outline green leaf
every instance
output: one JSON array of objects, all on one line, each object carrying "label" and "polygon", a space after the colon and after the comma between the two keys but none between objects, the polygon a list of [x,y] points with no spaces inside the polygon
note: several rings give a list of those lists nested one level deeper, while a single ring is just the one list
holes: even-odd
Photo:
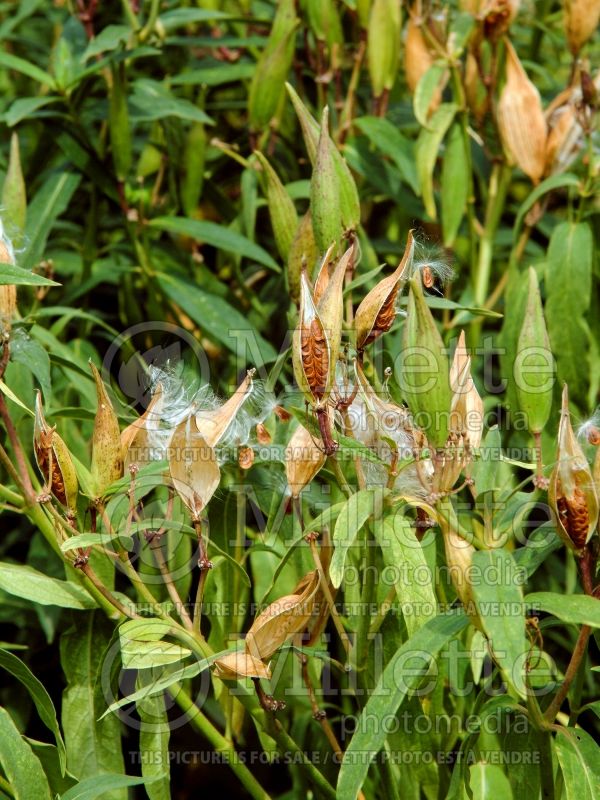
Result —
[{"label": "green leaf", "polygon": [[375,502],[375,491],[363,489],[350,496],[338,516],[333,535],[333,543],[335,548],[330,567],[330,576],[334,587],[339,588],[343,580],[346,556],[358,533],[369,518],[373,514]]},{"label": "green leaf", "polygon": [[371,142],[393,161],[407,184],[411,187],[415,194],[419,194],[419,184],[415,165],[414,152],[414,143],[403,135],[392,122],[384,118],[368,116],[356,119],[354,123],[367,137]]},{"label": "green leaf", "polygon": [[14,101],[3,116],[6,126],[13,127],[25,119],[35,117],[35,112],[48,105],[58,102],[62,98],[55,96],[48,96],[44,97],[34,97],[20,98]]},{"label": "green leaf", "polygon": [[84,589],[73,583],[56,579],[37,571],[30,566],[0,562],[0,588],[10,594],[43,605],[53,605],[65,608],[80,609],[88,609],[95,608],[95,602]]},{"label": "green leaf", "polygon": [[54,80],[50,74],[28,61],[5,51],[0,51],[0,64],[8,69],[17,71],[33,79],[33,80],[43,84],[54,90],[55,84]]},{"label": "green leaf", "polygon": [[48,783],[40,762],[33,752],[31,747],[24,739],[6,709],[0,707],[0,764],[11,788],[13,800],[51,800],[51,795]]},{"label": "green leaf", "polygon": [[169,116],[210,125],[214,124],[213,120],[203,111],[188,100],[178,98],[159,82],[148,79],[139,79],[135,82],[133,92],[128,99],[132,108],[131,119],[138,121],[146,121],[161,120]]},{"label": "green leaf", "polygon": [[51,392],[50,359],[48,353],[42,345],[34,339],[26,334],[12,337],[11,348],[11,358],[12,362],[19,364],[24,368],[30,371],[39,384],[44,394],[45,398],[49,398]]},{"label": "green leaf", "polygon": [[569,173],[565,173],[551,176],[540,183],[530,194],[520,207],[517,215],[513,229],[513,238],[515,243],[517,242],[521,226],[527,213],[544,194],[559,188],[566,188],[571,187],[578,188],[580,185],[580,180],[576,175]]},{"label": "green leaf", "polygon": [[192,653],[189,649],[172,643],[161,641],[138,641],[132,639],[122,643],[121,651],[123,667],[127,669],[136,669],[141,670],[180,662]]},{"label": "green leaf", "polygon": [[216,20],[230,19],[232,15],[219,10],[207,8],[175,8],[160,15],[159,20],[166,32],[179,27],[201,22]]},{"label": "green leaf", "polygon": [[420,125],[426,128],[428,127],[428,113],[432,100],[437,89],[444,74],[447,70],[447,66],[442,63],[434,63],[420,78],[416,87],[413,99],[413,108],[415,116]]},{"label": "green leaf", "polygon": [[[401,508],[393,515],[385,516],[382,525],[378,519],[373,525],[374,533],[382,549],[385,564],[392,569],[397,577],[396,584],[396,593],[399,603],[402,607],[404,619],[409,636],[413,635],[430,619],[435,616],[437,608],[437,600],[434,589],[432,576],[420,542],[417,538],[411,521],[405,517]],[[406,572],[398,570],[398,565],[402,565]]]},{"label": "green leaf", "polygon": [[563,544],[557,533],[553,523],[548,522],[536,529],[529,537],[525,547],[521,547],[514,551],[513,557],[519,568],[525,571],[528,579],[545,560],[549,554],[560,548]]},{"label": "green leaf", "polygon": [[[346,800],[356,800],[358,793],[366,778],[370,762],[382,747],[387,735],[386,726],[382,724],[371,725],[362,723],[362,716],[367,720],[379,720],[390,719],[396,715],[408,693],[418,687],[437,653],[444,647],[447,642],[469,625],[468,618],[462,612],[439,615],[428,622],[397,650],[386,666],[357,723],[357,729],[345,753],[338,779],[337,797]],[[419,659],[419,668],[415,668],[414,659]]]},{"label": "green leaf", "polygon": [[51,175],[42,186],[28,206],[25,245],[25,249],[20,259],[20,264],[23,268],[30,269],[36,266],[43,257],[48,237],[56,220],[67,208],[73,195],[81,180],[81,176],[63,170]]},{"label": "green leaf", "polygon": [[0,285],[18,285],[41,286],[60,286],[60,284],[30,271],[9,263],[0,262]]},{"label": "green leaf", "polygon": [[500,488],[498,484],[498,468],[500,464],[501,448],[501,435],[498,426],[494,425],[487,432],[484,440],[478,449],[476,454],[477,456],[472,465],[471,470],[472,476],[475,482],[475,488],[478,496],[490,491]]},{"label": "green leaf", "polygon": [[249,320],[222,298],[204,291],[198,287],[172,274],[158,274],[157,279],[158,283],[167,296],[174,302],[200,326],[208,336],[220,342],[240,358],[246,345],[254,366],[259,367],[276,359],[276,353],[272,345],[263,338],[252,325]]},{"label": "green leaf", "polygon": [[97,791],[104,800],[127,800],[126,782],[111,782],[116,772],[123,779],[124,765],[121,747],[121,724],[118,718],[113,716],[102,720],[98,718],[107,701],[106,693],[111,688],[102,684],[118,655],[118,643],[111,643],[112,626],[100,612],[86,614],[76,626],[61,635],[60,646],[61,663],[68,684],[63,692],[62,722],[67,750],[67,763],[69,768],[82,782],[71,791],[81,791],[72,797],[95,797],[99,795],[85,793]]},{"label": "green leaf", "polygon": [[532,611],[542,611],[550,614],[567,623],[587,625],[593,627],[600,627],[600,599],[585,595],[568,595],[551,592],[537,592],[526,595],[525,601]]},{"label": "green leaf", "polygon": [[477,763],[470,766],[470,787],[476,800],[512,800],[513,796],[509,781],[500,767],[494,764],[484,763]]},{"label": "green leaf", "polygon": [[60,730],[55,709],[52,700],[42,683],[36,678],[23,661],[13,654],[4,649],[0,649],[0,667],[8,672],[20,682],[27,690],[35,705],[41,720],[53,734],[55,739],[63,776],[66,768],[66,754],[65,745]]},{"label": "green leaf", "polygon": [[529,646],[526,639],[523,597],[521,582],[522,574],[510,553],[502,548],[491,550],[481,550],[474,553],[472,559],[472,590],[475,606],[498,663],[501,667],[506,679],[522,696],[525,692],[524,667]]},{"label": "green leaf", "polygon": [[555,750],[562,773],[567,800],[598,800],[600,796],[600,749],[591,736],[582,729],[566,728],[560,727],[554,742]]},{"label": "green leaf", "polygon": [[174,76],[170,81],[171,85],[197,85],[216,86],[228,83],[237,82],[251,78],[255,69],[255,65],[251,63],[244,62],[240,63],[235,63],[217,64],[199,69],[190,70]]},{"label": "green leaf", "polygon": [[265,250],[237,232],[226,227],[212,222],[179,217],[160,217],[154,219],[149,223],[152,227],[178,235],[190,237],[200,242],[231,253],[253,260],[277,272],[281,272],[281,268]]},{"label": "green leaf", "polygon": [[[62,795],[61,800],[95,800],[100,797],[103,800],[108,797],[107,792],[114,790],[123,789],[144,784],[148,784],[157,778],[150,778],[107,773],[97,776],[91,777],[81,781],[75,786]],[[120,794],[123,798],[126,795]]]},{"label": "green leaf", "polygon": [[111,537],[104,533],[83,533],[71,537],[61,544],[61,552],[68,552],[74,549],[82,548],[96,545],[109,546],[117,544],[131,552],[134,546],[133,539],[129,536],[120,535],[117,537]]},{"label": "green leaf", "polygon": [[459,107],[453,103],[443,103],[429,119],[428,127],[421,130],[415,148],[415,154],[420,191],[427,214],[433,220],[437,219],[436,207],[434,198],[433,173],[441,143]]},{"label": "green leaf", "polygon": [[[142,776],[151,781],[146,787],[146,792],[150,800],[171,800],[170,783],[170,757],[169,748],[170,728],[166,708],[164,695],[155,695],[142,698],[135,704],[140,720],[139,748],[141,760]],[[155,670],[139,670],[136,681],[136,688],[142,689],[154,683]]]},{"label": "green leaf", "polygon": [[441,205],[442,227],[445,247],[452,247],[456,238],[462,220],[466,211],[471,178],[469,171],[466,150],[470,145],[465,139],[461,125],[453,122],[448,135],[442,165],[441,188]]},{"label": "green leaf", "polygon": [[114,50],[122,44],[126,44],[131,34],[131,28],[126,25],[109,25],[93,37],[81,58],[82,63],[102,53]]}]

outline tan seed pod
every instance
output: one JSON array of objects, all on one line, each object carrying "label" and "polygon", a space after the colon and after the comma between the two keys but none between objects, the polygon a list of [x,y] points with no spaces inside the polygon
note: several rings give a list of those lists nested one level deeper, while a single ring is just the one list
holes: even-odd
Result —
[{"label": "tan seed pod", "polygon": [[544,173],[546,154],[547,127],[539,92],[529,79],[511,43],[505,38],[506,50],[506,81],[500,96],[497,111],[498,126],[502,143],[509,159],[514,163],[535,183],[539,182]]},{"label": "tan seed pod", "polygon": [[306,627],[314,608],[315,597],[319,587],[319,573],[315,570],[303,577],[291,594],[282,597],[272,603],[256,618],[247,635],[245,641],[247,651],[253,656],[262,660],[267,660],[287,641],[296,634],[301,633]]},{"label": "tan seed pod", "polygon": [[[414,93],[420,80],[434,63],[434,58],[428,47],[422,31],[422,26],[411,17],[408,22],[407,29],[404,56],[405,77],[409,90]],[[433,94],[428,110],[429,114],[433,113],[440,105],[444,86],[448,79],[447,72]]]},{"label": "tan seed pod", "polygon": [[470,447],[479,447],[482,438],[484,419],[484,408],[482,399],[475,385],[470,372],[471,359],[466,348],[464,331],[461,331],[450,369],[450,384],[454,394],[452,406],[452,416],[457,418],[457,429],[464,433]]},{"label": "tan seed pod", "polygon": [[[15,285],[5,284],[0,286],[0,331],[3,330],[8,333],[11,327],[11,323],[16,314],[17,308],[16,304],[17,298],[17,288]],[[10,264],[14,264],[14,258],[10,248],[2,237],[2,227],[0,222],[0,263]]]},{"label": "tan seed pod", "polygon": [[564,22],[567,39],[571,51],[575,56],[597,29],[600,19],[600,0],[564,0]]},{"label": "tan seed pod", "polygon": [[60,503],[72,512],[76,511],[78,490],[78,482],[75,468],[69,451],[64,441],[57,433],[55,428],[48,425],[43,413],[41,394],[38,390],[36,398],[34,428],[34,452],[37,464],[48,488]]},{"label": "tan seed pod", "polygon": [[298,497],[303,489],[311,483],[325,463],[326,459],[322,442],[314,437],[303,425],[298,425],[291,438],[285,450],[285,468],[287,480],[293,497]]},{"label": "tan seed pod", "polygon": [[321,260],[314,284],[313,297],[315,304],[318,304],[324,293],[330,281],[330,270],[336,245],[332,243]]},{"label": "tan seed pod", "polygon": [[163,404],[163,392],[162,385],[158,383],[146,410],[140,417],[121,432],[121,444],[124,466],[126,470],[132,463],[138,466],[151,461],[151,438],[153,433],[160,428],[160,417]]},{"label": "tan seed pod", "polygon": [[580,554],[591,537],[598,523],[599,513],[599,505],[593,475],[586,458],[571,425],[568,401],[568,389],[566,385],[563,390],[561,417],[559,426],[556,464],[551,475],[548,491],[548,501],[555,515],[557,532],[570,549]]},{"label": "tan seed pod", "polygon": [[517,15],[520,5],[520,0],[484,0],[480,4],[480,8],[479,17],[483,19],[483,28],[485,37],[489,39],[496,39],[505,33]]},{"label": "tan seed pod", "polygon": [[169,470],[175,489],[190,512],[194,521],[199,520],[200,516],[218,487],[220,480],[220,471],[214,449],[209,445],[198,429],[195,417],[190,416],[179,424],[175,429],[169,444],[168,453]]},{"label": "tan seed pod", "polygon": [[292,352],[295,378],[300,388],[309,402],[319,406],[323,405],[327,398],[331,358],[330,353],[330,346],[324,326],[314,302],[305,271],[301,277],[301,295],[299,321],[293,337]]},{"label": "tan seed pod", "polygon": [[354,322],[357,349],[361,350],[391,328],[396,316],[396,305],[398,297],[410,273],[414,248],[413,231],[409,231],[405,251],[402,259],[394,273],[378,282],[376,286],[367,294],[357,309]]},{"label": "tan seed pod", "polygon": [[251,369],[235,392],[217,411],[199,411],[196,415],[196,422],[197,428],[209,447],[215,447],[223,438],[234,421],[237,414],[252,391],[253,379],[256,369]]},{"label": "tan seed pod", "polygon": [[110,484],[122,477],[123,473],[123,460],[118,419],[114,410],[99,372],[94,364],[90,360],[90,365],[96,386],[97,398],[98,405],[94,423],[92,442],[92,453],[91,470],[96,493],[100,498]]},{"label": "tan seed pod", "polygon": [[230,680],[234,681],[243,678],[261,678],[270,679],[271,675],[269,668],[257,658],[255,658],[246,652],[238,651],[224,656],[214,661],[214,675],[224,680]]}]

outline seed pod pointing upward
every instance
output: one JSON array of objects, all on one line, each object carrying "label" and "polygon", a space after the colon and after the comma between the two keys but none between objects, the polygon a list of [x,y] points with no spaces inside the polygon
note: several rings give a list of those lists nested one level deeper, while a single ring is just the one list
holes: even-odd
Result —
[{"label": "seed pod pointing upward", "polygon": [[110,484],[122,477],[123,473],[123,463],[119,425],[118,420],[99,372],[94,364],[90,361],[90,365],[96,385],[98,407],[95,419],[92,443],[92,454],[91,469],[96,495],[101,497]]},{"label": "seed pod pointing upward", "polygon": [[49,489],[59,502],[72,512],[76,511],[78,488],[78,482],[75,468],[68,449],[64,441],[56,432],[55,427],[50,427],[44,418],[41,395],[39,391],[36,396],[34,430],[34,451],[37,464]]},{"label": "seed pod pointing upward", "polygon": [[294,237],[298,227],[298,216],[292,199],[285,188],[276,172],[264,155],[260,151],[255,151],[255,155],[263,168],[266,179],[266,194],[269,214],[277,248],[282,259],[287,260]]},{"label": "seed pod pointing upward", "polygon": [[557,523],[557,532],[569,548],[577,553],[581,552],[591,537],[598,522],[599,506],[592,473],[586,458],[571,426],[568,399],[568,388],[565,384],[563,391],[561,416],[558,435],[557,462],[551,475],[548,496],[549,502],[555,514]]},{"label": "seed pod pointing upward", "polygon": [[305,271],[301,277],[300,317],[298,325],[294,333],[292,350],[294,371],[297,383],[309,402],[317,406],[322,406],[326,402],[330,367],[330,348],[325,329],[314,302]]},{"label": "seed pod pointing upward", "polygon": [[334,165],[333,156],[334,145],[329,136],[328,123],[328,108],[324,107],[316,159],[311,181],[310,196],[312,220],[315,239],[320,252],[325,253],[333,242],[339,243],[342,233],[340,202],[340,190],[339,179]]},{"label": "seed pod pointing upward", "polygon": [[396,301],[410,273],[414,249],[413,232],[409,231],[406,247],[402,260],[393,274],[381,280],[366,296],[360,304],[356,312],[354,323],[357,349],[361,350],[391,328],[396,315]]}]

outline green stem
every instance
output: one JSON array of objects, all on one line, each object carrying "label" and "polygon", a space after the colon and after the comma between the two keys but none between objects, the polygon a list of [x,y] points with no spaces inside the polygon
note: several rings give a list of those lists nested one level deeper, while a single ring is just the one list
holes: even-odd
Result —
[{"label": "green stem", "polygon": [[361,613],[359,617],[356,636],[355,656],[354,661],[358,672],[366,671],[369,649],[369,634],[371,619],[370,610],[375,598],[375,581],[374,568],[375,562],[374,543],[371,539],[370,527],[365,524],[364,531],[365,563],[365,573],[361,598]]}]

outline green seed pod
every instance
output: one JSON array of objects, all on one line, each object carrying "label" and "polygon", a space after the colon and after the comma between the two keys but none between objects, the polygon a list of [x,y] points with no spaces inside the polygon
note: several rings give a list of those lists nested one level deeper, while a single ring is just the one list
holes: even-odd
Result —
[{"label": "green seed pod", "polygon": [[113,163],[118,180],[122,182],[127,178],[132,162],[132,147],[131,134],[127,102],[127,84],[125,68],[125,63],[112,67],[112,84],[110,88],[109,107],[109,125]]},{"label": "green seed pod", "polygon": [[270,218],[278,251],[282,259],[287,261],[298,226],[298,217],[294,203],[275,171],[266,158],[262,153],[255,150],[255,154],[263,168],[266,179],[266,194]]},{"label": "green seed pod", "polygon": [[21,166],[19,142],[17,134],[13,133],[11,137],[8,166],[3,186],[1,203],[3,210],[4,223],[12,239],[17,239],[14,243],[18,246],[18,238],[22,236],[25,227],[26,217],[26,188]]},{"label": "green seed pod", "polygon": [[332,46],[336,45],[340,46],[344,41],[340,17],[336,6],[332,0],[307,0],[306,3],[309,25],[315,36],[320,42],[326,42],[328,48],[331,50]]},{"label": "green seed pod", "polygon": [[369,21],[368,32],[368,68],[374,95],[377,99],[392,88],[398,72],[401,28],[401,5],[399,0],[373,0]]},{"label": "green seed pod", "polygon": [[[356,185],[353,177],[344,158],[332,142],[330,148],[339,186],[339,204],[342,224],[345,232],[355,231],[360,223],[360,202]],[[299,120],[307,152],[313,166],[315,166],[320,135],[320,126],[302,102],[292,86],[288,83],[286,87]]]},{"label": "green seed pod", "polygon": [[183,160],[181,168],[181,179],[180,188],[181,202],[184,213],[188,216],[193,216],[196,211],[201,196],[204,180],[205,157],[206,147],[206,135],[204,123],[194,122],[191,127],[186,137]]},{"label": "green seed pod", "polygon": [[360,26],[364,30],[368,30],[369,19],[371,8],[371,4],[372,0],[356,0],[356,9]]},{"label": "green seed pod", "polygon": [[449,365],[444,344],[433,317],[426,303],[419,278],[413,278],[410,282],[410,291],[404,337],[403,364],[401,378],[402,393],[414,415],[422,415],[422,419],[417,420],[433,447],[440,448],[445,445],[449,435],[452,394],[449,377]]},{"label": "green seed pod", "polygon": [[554,361],[550,348],[549,338],[544,318],[541,299],[535,269],[529,267],[529,291],[525,315],[518,341],[517,352],[513,369],[517,397],[520,409],[526,415],[529,429],[533,434],[541,433],[550,415],[551,410],[554,379]]},{"label": "green seed pod", "polygon": [[313,229],[316,243],[320,253],[324,253],[333,242],[339,243],[342,235],[342,230],[340,208],[339,180],[333,162],[333,146],[328,131],[328,111],[327,106],[323,112],[322,122],[316,161],[311,179],[310,196]]},{"label": "green seed pod", "polygon": [[118,420],[99,372],[94,364],[90,360],[90,365],[96,385],[98,407],[95,419],[92,441],[92,449],[91,472],[95,490],[98,497],[102,497],[107,487],[123,476],[123,462],[120,433]]},{"label": "green seed pod", "polygon": [[295,11],[294,0],[281,0],[277,8],[270,36],[257,64],[249,91],[248,108],[249,123],[251,131],[261,131],[268,127],[280,108],[283,99],[285,81],[292,64],[295,42],[295,33],[298,22]]},{"label": "green seed pod", "polygon": [[314,235],[310,210],[301,218],[290,246],[287,262],[288,266],[287,274],[290,297],[298,305],[300,296],[300,277],[304,267],[310,271],[319,257]]},{"label": "green seed pod", "polygon": [[56,432],[55,427],[50,427],[46,421],[43,412],[41,394],[38,390],[36,398],[34,428],[34,452],[37,464],[48,488],[58,501],[72,513],[76,512],[78,489],[78,483],[76,471],[69,451],[64,441]]}]

